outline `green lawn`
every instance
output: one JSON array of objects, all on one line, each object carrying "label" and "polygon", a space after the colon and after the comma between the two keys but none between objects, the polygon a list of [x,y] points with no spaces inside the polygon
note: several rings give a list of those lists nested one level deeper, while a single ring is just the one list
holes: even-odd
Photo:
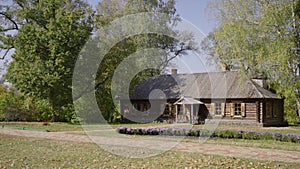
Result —
[{"label": "green lawn", "polygon": [[[18,127],[20,128],[25,127],[26,130],[26,128],[33,129],[48,130],[53,132],[58,131],[82,131],[82,126],[80,125],[74,125],[66,123],[49,123],[49,125],[43,125],[43,122],[0,122],[0,128],[1,126],[10,127]],[[296,126],[282,127],[267,127],[247,126],[243,126],[223,125],[218,125],[217,128],[219,130],[226,130],[224,129],[232,130],[249,130],[262,131],[275,132],[288,133],[292,133],[300,135],[300,125]],[[202,128],[205,126],[203,125],[182,125],[184,124],[175,125],[163,123],[152,123],[140,124],[136,124],[132,123],[134,124],[115,124],[103,125],[101,126],[105,126],[109,128],[114,128],[114,129],[122,126],[131,127],[175,127],[192,128]],[[98,127],[102,125],[89,125],[84,127],[91,129],[95,129],[100,128]],[[207,128],[210,125],[206,125]]]},{"label": "green lawn", "polygon": [[[241,146],[250,147],[254,147],[272,149],[286,150],[295,151],[300,151],[300,144],[294,143],[274,141],[272,140],[245,140],[239,139],[235,140],[231,139],[210,139],[205,142],[211,144],[219,144]],[[41,122],[0,122],[0,127],[4,125],[6,127],[16,127],[23,128],[23,127],[31,129],[44,130],[48,130],[53,132],[58,131],[65,131],[74,134],[87,134],[83,130],[81,125],[75,125],[64,123],[50,123],[46,126]],[[88,134],[93,135],[105,136],[109,137],[113,131],[106,131],[104,130],[100,132],[98,131],[93,131],[93,129],[96,129],[105,127],[114,129],[121,126],[132,127],[150,127],[148,126],[157,127],[169,127],[172,125],[162,123],[158,124],[152,123],[146,124],[123,124],[101,125],[97,125],[99,126],[93,125],[85,126],[87,131],[91,130]],[[245,130],[268,131],[286,133],[295,133],[300,135],[300,126],[280,127],[282,128],[271,127],[267,128],[259,127],[247,126],[243,126],[242,129]],[[219,125],[217,129],[241,130],[241,126],[229,126]],[[181,141],[190,142],[197,142],[200,140],[197,138],[186,138]],[[193,128],[202,128],[204,125],[194,125]],[[182,127],[190,128],[192,126],[186,125],[178,125]],[[170,141],[177,141],[178,139],[169,138]],[[151,138],[151,136],[133,136],[136,137],[147,137]],[[155,137],[154,139],[160,139]],[[167,138],[161,138],[165,140]]]},{"label": "green lawn", "polygon": [[216,144],[229,145],[247,147],[253,147],[269,149],[285,150],[292,151],[296,151],[300,152],[300,145],[299,143],[283,142],[271,140],[252,140],[234,139],[210,139],[206,141],[206,143],[211,144]]},{"label": "green lawn", "polygon": [[261,161],[211,155],[204,155],[197,153],[187,153],[174,151],[170,151],[156,156],[140,159],[127,158],[111,154],[100,149],[97,145],[90,143],[85,143],[65,141],[48,140],[32,138],[28,138],[4,135],[0,135],[0,168],[282,168],[299,169],[299,163],[289,163],[267,162]]},{"label": "green lawn", "polygon": [[81,125],[73,125],[71,124],[58,122],[54,123],[48,123],[45,126],[43,122],[0,122],[0,129],[1,127],[8,128],[12,128],[34,130],[47,130],[52,132],[63,131],[81,131],[82,129]]}]

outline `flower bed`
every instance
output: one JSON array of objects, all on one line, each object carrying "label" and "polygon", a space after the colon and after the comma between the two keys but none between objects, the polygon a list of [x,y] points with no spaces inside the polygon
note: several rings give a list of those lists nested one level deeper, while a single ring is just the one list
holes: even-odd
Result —
[{"label": "flower bed", "polygon": [[261,132],[249,130],[247,131],[240,130],[240,131],[223,130],[215,131],[211,131],[203,129],[194,129],[174,128],[135,128],[119,127],[116,131],[122,134],[139,135],[158,135],[179,136],[204,137],[214,137],[218,138],[237,139],[241,139],[262,140],[275,140],[279,141],[288,142],[300,143],[300,135],[292,134],[284,134],[277,132]]}]

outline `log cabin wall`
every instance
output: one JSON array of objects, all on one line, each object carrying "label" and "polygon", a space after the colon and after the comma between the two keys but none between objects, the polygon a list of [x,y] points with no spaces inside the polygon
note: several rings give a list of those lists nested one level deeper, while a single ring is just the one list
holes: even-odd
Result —
[{"label": "log cabin wall", "polygon": [[283,100],[277,99],[279,100],[268,100],[264,102],[263,103],[264,108],[263,109],[264,120],[263,122],[265,126],[274,126],[274,125],[282,123],[284,121],[283,110],[284,112],[283,104]]},{"label": "log cabin wall", "polygon": [[257,119],[257,103],[255,102],[251,102],[249,103],[250,102],[246,103],[245,107],[246,109],[246,119],[251,120],[252,120],[256,121]]},{"label": "log cabin wall", "polygon": [[[223,107],[222,106],[222,110],[224,108],[224,113],[223,113],[220,115],[215,115],[215,113],[212,107],[213,107],[211,102],[205,101],[205,105],[209,111],[211,117],[220,117],[223,119],[241,119],[257,121],[258,109],[257,101],[253,100],[240,100],[236,99],[238,100],[226,100],[225,106]],[[235,103],[238,103],[242,105],[243,106],[242,111],[244,111],[245,112],[240,114],[242,115],[236,116],[238,115],[234,115],[234,107],[233,107]],[[217,100],[216,102],[218,102]]]},{"label": "log cabin wall", "polygon": [[[221,103],[225,100],[214,100],[212,104],[210,99],[200,99],[204,104],[200,105],[198,112],[198,122],[200,123],[204,122],[206,118],[212,119],[217,118],[221,118],[225,120],[236,121],[240,120],[241,121],[252,121],[265,126],[274,126],[277,124],[282,124],[283,120],[283,100],[279,99],[260,100],[254,99],[237,99],[231,100],[227,99],[223,106],[224,112],[220,115],[215,115],[214,113],[215,103]],[[162,115],[164,120],[167,119],[174,120],[176,116],[176,108],[174,104],[174,100],[169,100],[165,110],[164,114]],[[141,111],[146,111],[151,107],[149,101],[144,100],[144,101],[139,100],[132,102],[135,108]],[[243,107],[244,113],[238,116],[234,115],[232,111],[235,110],[231,107],[236,103],[240,103]],[[131,104],[129,100],[129,102],[121,104],[121,115],[124,115],[124,111],[128,106],[125,104]]]}]

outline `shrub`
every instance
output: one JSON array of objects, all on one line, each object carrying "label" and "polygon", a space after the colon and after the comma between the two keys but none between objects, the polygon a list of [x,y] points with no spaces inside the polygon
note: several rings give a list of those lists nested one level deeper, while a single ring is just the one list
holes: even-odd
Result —
[{"label": "shrub", "polygon": [[296,143],[300,142],[298,138],[300,137],[294,134],[286,134],[282,136],[282,141],[287,142],[292,142]]},{"label": "shrub", "polygon": [[2,91],[0,95],[0,108],[1,120],[6,121],[30,121],[34,120],[32,116],[32,111],[28,108],[24,102],[24,98],[26,98],[16,90],[14,88],[10,88],[5,91]]},{"label": "shrub", "polygon": [[[3,121],[42,121],[46,120],[49,121],[54,117],[54,112],[51,105],[48,100],[38,99],[39,98],[29,97],[24,95],[14,88],[13,87],[9,88],[0,85],[0,120]],[[72,104],[66,106],[61,108],[60,112],[57,113],[62,121],[69,122],[74,124],[78,124],[79,120],[76,116],[74,108]]]},{"label": "shrub", "polygon": [[63,121],[68,122],[74,124],[79,124],[80,122],[79,118],[77,118],[75,110],[73,104],[69,104],[61,108],[60,112],[59,113],[58,112],[60,121]]},{"label": "shrub", "polygon": [[35,120],[38,121],[50,121],[53,116],[53,110],[49,101],[40,99],[31,99],[31,106],[32,111],[34,111]]}]

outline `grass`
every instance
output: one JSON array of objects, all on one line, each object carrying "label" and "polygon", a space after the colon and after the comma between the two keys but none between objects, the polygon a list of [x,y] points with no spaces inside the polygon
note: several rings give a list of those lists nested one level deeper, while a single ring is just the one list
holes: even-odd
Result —
[{"label": "grass", "polygon": [[47,130],[52,132],[67,131],[82,131],[82,129],[81,125],[76,125],[65,123],[58,122],[54,123],[49,123],[46,125],[45,126],[43,122],[0,122],[0,128],[2,126],[6,128],[20,128],[38,130]]},{"label": "grass", "polygon": [[[205,143],[210,144],[214,144],[229,145],[245,147],[253,147],[271,149],[285,150],[292,151],[299,151],[300,153],[300,143],[282,142],[274,140],[255,140],[233,139],[209,138],[211,139],[206,140]],[[87,133],[88,134],[92,136],[113,137],[119,137],[119,135],[116,135],[115,131],[116,130],[113,129],[109,130],[94,130],[83,132],[85,131],[75,132],[70,132],[68,133],[83,135]],[[177,142],[179,138],[178,137],[168,136],[161,136],[139,135],[120,135],[120,137],[133,137],[136,139],[161,140],[173,142]],[[182,141],[187,142],[199,143],[199,138],[197,137],[185,137]]]},{"label": "grass", "polygon": [[81,128],[85,127],[87,130],[91,130],[96,129],[100,127],[111,128],[115,129],[124,125],[128,126],[129,127],[147,127],[154,126],[158,127],[160,126],[164,126],[166,125],[162,123],[160,124],[155,123],[135,124],[136,123],[128,124],[112,124],[106,125],[108,124],[98,125],[77,125],[66,123],[60,122],[50,123],[52,122],[46,123],[49,125],[44,125],[44,122],[0,122],[0,129],[2,125],[8,128],[10,127],[15,128],[24,128],[42,130],[47,130],[52,132],[71,131],[80,131],[84,130]]},{"label": "grass", "polygon": [[216,144],[229,145],[236,146],[249,147],[253,147],[269,149],[285,150],[292,151],[300,151],[300,147],[299,143],[283,142],[272,140],[252,140],[234,139],[210,139],[205,143],[212,144]]},{"label": "grass", "polygon": [[268,162],[256,160],[251,160],[239,158],[218,156],[214,155],[204,155],[197,153],[189,153],[173,151],[169,151],[159,155],[147,158],[139,159],[127,158],[114,155],[104,151],[94,144],[90,143],[85,143],[65,141],[45,140],[44,139],[28,138],[14,136],[2,135],[0,133],[0,157],[1,155],[0,164],[0,168],[284,168],[299,169],[299,163],[290,163]]},{"label": "grass", "polygon": [[268,127],[250,126],[243,126],[225,125],[219,125],[217,129],[223,130],[221,129],[236,130],[234,131],[241,130],[251,130],[267,132],[279,132],[284,134],[293,133],[299,135],[300,135],[300,126],[296,126],[280,127]]},{"label": "grass", "polygon": [[[43,125],[43,122],[0,122],[0,128],[2,125],[6,126],[34,128],[34,129],[47,130],[54,132],[59,131],[82,131],[82,126],[80,125],[76,125],[65,123],[55,122],[57,123],[49,123],[49,125]],[[218,125],[216,130],[222,130],[226,129],[231,130],[250,130],[261,131],[276,132],[280,132],[284,134],[291,133],[297,134],[300,135],[300,125],[296,126],[282,127],[267,127],[249,126],[245,126],[223,125]],[[153,123],[137,124],[133,123],[131,124],[115,124],[103,125],[101,126],[106,126],[106,127],[115,129],[122,126],[131,127],[170,127],[174,126],[171,124],[161,123]],[[179,125],[173,125],[178,127],[189,128],[193,127],[194,128],[202,128],[205,126],[203,125],[196,125],[190,126],[192,125],[177,124]],[[101,125],[89,125],[87,126],[83,126],[91,130],[96,129]],[[207,124],[206,127],[208,126]]]},{"label": "grass", "polygon": [[[236,139],[238,140],[228,139],[210,139],[205,142],[211,144],[218,144],[239,146],[250,147],[254,147],[272,149],[286,150],[295,151],[300,151],[300,144],[291,143],[285,142],[281,142],[270,140],[242,140]],[[0,127],[4,125],[8,127],[25,127],[42,130],[48,130],[52,132],[63,131],[74,134],[85,134],[84,130],[83,130],[81,125],[74,125],[66,123],[50,123],[46,126],[41,122],[0,122]],[[269,131],[275,132],[300,134],[300,126],[280,127],[281,128],[271,127],[266,128],[262,127],[243,126],[243,130]],[[158,123],[159,124],[153,123],[146,124],[119,124],[103,125],[103,126],[114,129],[121,126],[132,127],[170,127],[170,124]],[[97,135],[105,137],[109,137],[113,131],[93,131],[93,129],[97,129],[98,127],[94,125],[87,126],[87,131],[90,130],[88,133],[92,135]],[[240,126],[219,125],[217,129],[241,130]],[[198,138],[186,138],[182,141],[189,142],[199,142]],[[193,128],[202,128],[204,125],[194,125]],[[178,125],[181,127],[185,127],[190,128],[190,125]],[[168,139],[170,141],[175,141],[171,138],[161,138],[164,140]],[[152,136],[133,136],[136,137],[149,137],[150,140]],[[160,139],[155,137],[154,139]]]}]

